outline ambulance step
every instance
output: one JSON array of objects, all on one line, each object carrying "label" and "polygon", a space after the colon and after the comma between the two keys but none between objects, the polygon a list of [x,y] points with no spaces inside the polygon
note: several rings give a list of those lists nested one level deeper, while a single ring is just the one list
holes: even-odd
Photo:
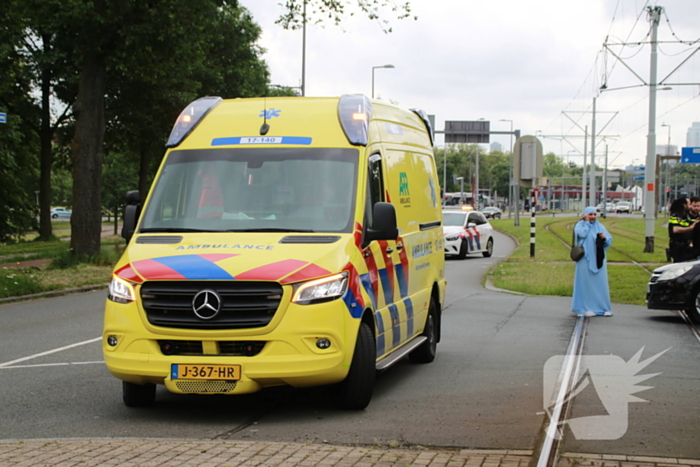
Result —
[{"label": "ambulance step", "polygon": [[376,364],[376,369],[380,371],[388,368],[414,350],[427,340],[426,336],[421,335],[415,338],[394,352],[378,361]]}]

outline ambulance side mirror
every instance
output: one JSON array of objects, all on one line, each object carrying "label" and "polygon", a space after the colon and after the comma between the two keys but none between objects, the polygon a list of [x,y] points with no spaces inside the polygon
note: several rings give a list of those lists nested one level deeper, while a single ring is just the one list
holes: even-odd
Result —
[{"label": "ambulance side mirror", "polygon": [[367,228],[364,233],[364,244],[367,245],[375,240],[396,240],[398,237],[398,232],[395,208],[391,203],[377,202],[373,208],[373,229]]},{"label": "ambulance side mirror", "polygon": [[127,192],[125,197],[126,205],[124,211],[124,221],[121,235],[128,243],[133,235],[137,224],[141,209],[140,191],[136,190]]}]

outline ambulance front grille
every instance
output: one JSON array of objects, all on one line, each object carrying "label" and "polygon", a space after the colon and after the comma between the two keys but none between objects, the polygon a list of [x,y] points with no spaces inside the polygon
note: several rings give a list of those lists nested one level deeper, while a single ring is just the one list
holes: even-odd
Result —
[{"label": "ambulance front grille", "polygon": [[236,386],[237,382],[233,381],[176,381],[175,386],[184,393],[194,394],[209,393],[229,393],[234,391]]},{"label": "ambulance front grille", "polygon": [[[143,306],[148,320],[152,325],[171,328],[192,329],[241,329],[262,327],[267,325],[272,319],[279,306],[283,292],[281,284],[270,282],[224,281],[217,282],[202,281],[150,281],[142,284],[140,291]],[[220,311],[211,319],[202,319],[195,314],[193,306],[194,296],[204,289],[215,291],[220,298]]]}]

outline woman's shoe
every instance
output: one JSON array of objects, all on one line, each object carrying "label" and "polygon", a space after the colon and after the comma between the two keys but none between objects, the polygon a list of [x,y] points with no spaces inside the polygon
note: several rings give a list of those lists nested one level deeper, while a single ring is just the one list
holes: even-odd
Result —
[{"label": "woman's shoe", "polygon": [[606,311],[603,315],[603,316],[608,317],[612,317],[613,315],[613,313],[609,311]]},{"label": "woman's shoe", "polygon": [[595,317],[596,315],[596,313],[592,311],[586,311],[584,314],[585,317]]}]

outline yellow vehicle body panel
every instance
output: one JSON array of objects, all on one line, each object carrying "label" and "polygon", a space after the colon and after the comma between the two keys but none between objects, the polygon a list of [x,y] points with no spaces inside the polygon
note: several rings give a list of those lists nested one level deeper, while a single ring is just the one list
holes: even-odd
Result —
[{"label": "yellow vehicle body panel", "polygon": [[[212,150],[235,154],[274,150],[281,160],[298,149],[339,151],[355,165],[353,192],[335,192],[331,172],[317,175],[318,185],[326,184],[321,198],[339,203],[350,196],[349,228],[340,227],[328,232],[301,233],[268,231],[151,232],[144,227],[150,212],[157,212],[165,222],[174,220],[186,208],[163,202],[154,185],[145,201],[145,210],[122,258],[115,267],[114,277],[133,288],[134,299],[121,302],[110,296],[105,305],[103,344],[106,366],[113,375],[127,382],[164,384],[171,392],[243,394],[278,385],[309,386],[337,383],[346,379],[351,364],[361,321],[370,324],[375,337],[378,362],[423,333],[432,300],[441,310],[445,292],[444,263],[439,192],[430,139],[424,125],[416,114],[373,100],[366,146],[351,144],[338,118],[339,98],[263,98],[225,100],[212,109],[178,146],[167,151],[155,182],[164,177],[175,159],[206,160]],[[162,303],[194,286],[191,309],[196,309],[197,295],[214,291],[225,303],[224,290],[232,284],[243,287],[275,287],[264,299],[277,305],[255,325],[210,326],[210,317],[187,311],[189,297],[182,302],[184,308],[174,312]],[[382,158],[385,201],[395,206],[399,238],[362,244],[368,207],[368,160],[375,154]],[[202,184],[199,209],[202,225],[230,217],[230,222],[248,222],[251,216],[227,213],[228,205],[203,190],[221,187],[225,192],[232,178]],[[239,381],[185,381],[173,377],[173,365],[240,365]],[[295,301],[295,294],[306,285],[340,274],[347,275],[347,290],[338,299],[308,303]],[[277,182],[266,187],[283,195],[275,197],[291,210],[297,195]],[[328,205],[322,213],[326,223],[341,209]],[[249,174],[243,186],[253,186],[262,177]],[[261,218],[272,222],[283,216],[278,213]],[[202,211],[202,200],[213,200],[207,211]],[[256,170],[255,163],[248,162],[248,173]],[[263,123],[270,128],[261,136]],[[214,170],[208,177],[223,175]]]}]

